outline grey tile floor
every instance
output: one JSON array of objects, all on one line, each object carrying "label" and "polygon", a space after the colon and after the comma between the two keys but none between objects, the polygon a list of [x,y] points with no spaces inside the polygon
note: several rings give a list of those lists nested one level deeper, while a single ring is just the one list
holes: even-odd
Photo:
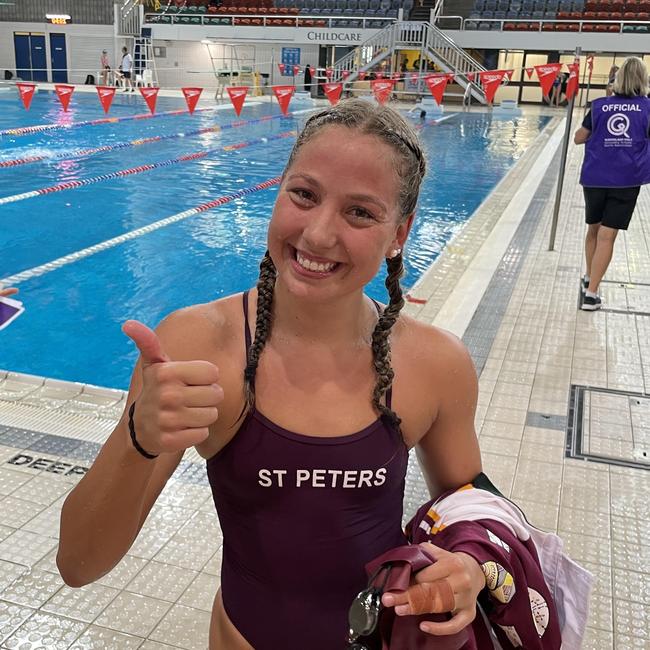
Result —
[{"label": "grey tile floor", "polygon": [[[599,313],[578,312],[577,301],[584,231],[581,192],[577,180],[582,151],[571,146],[555,252],[546,251],[553,198],[549,188],[537,205],[514,272],[479,304],[490,316],[481,339],[469,327],[481,372],[477,428],[486,471],[503,492],[515,499],[539,527],[560,532],[571,555],[596,574],[586,650],[650,648],[650,481],[647,469],[567,457],[565,451],[572,386],[592,387],[586,393],[587,409],[582,421],[585,449],[591,453],[636,458],[648,446],[646,398],[625,397],[624,392],[650,394],[650,193],[644,188],[631,229],[620,237],[603,292],[607,308]],[[86,469],[123,408],[123,394],[0,372],[0,648],[4,649],[204,649],[211,603],[219,583],[221,537],[202,466],[191,453],[162,493],[137,541],[121,563],[96,583],[77,591],[64,586],[55,568],[59,512],[64,497]],[[428,302],[408,309],[418,317],[431,322],[471,261],[540,150],[534,145],[450,246],[417,289]],[[406,514],[428,497],[413,462],[407,480]],[[515,260],[511,250],[503,260]]]}]

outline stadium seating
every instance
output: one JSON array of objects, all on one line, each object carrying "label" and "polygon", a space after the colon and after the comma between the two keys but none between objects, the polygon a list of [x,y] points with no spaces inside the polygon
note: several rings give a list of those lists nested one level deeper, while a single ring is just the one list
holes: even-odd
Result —
[{"label": "stadium seating", "polygon": [[615,21],[624,21],[623,33],[650,33],[650,25],[636,24],[643,22],[650,22],[650,0],[476,0],[474,8],[465,23],[465,29],[487,30],[500,29],[502,23],[493,23],[485,21],[498,20],[503,21],[503,30],[508,31],[522,31],[539,30],[541,25],[542,31],[576,32],[580,30],[580,22],[558,22],[562,21],[590,21],[582,23],[583,31],[619,33],[622,27]]}]

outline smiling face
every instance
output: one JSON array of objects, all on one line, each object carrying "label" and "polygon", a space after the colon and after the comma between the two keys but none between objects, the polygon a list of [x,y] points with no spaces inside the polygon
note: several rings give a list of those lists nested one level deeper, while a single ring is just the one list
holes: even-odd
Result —
[{"label": "smiling face", "polygon": [[375,137],[339,125],[325,127],[299,150],[281,185],[269,227],[268,240],[269,251],[278,272],[279,279],[291,293],[307,298],[311,297],[325,300],[361,290],[376,274],[382,262],[395,248],[402,248],[410,227],[411,219],[402,220],[398,210],[399,182],[392,147]]}]

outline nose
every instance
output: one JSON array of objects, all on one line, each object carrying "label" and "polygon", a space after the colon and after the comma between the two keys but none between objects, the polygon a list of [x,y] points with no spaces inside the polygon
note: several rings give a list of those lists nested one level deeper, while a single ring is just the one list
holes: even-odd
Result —
[{"label": "nose", "polygon": [[325,203],[309,211],[309,219],[303,231],[303,238],[309,247],[312,253],[316,253],[330,249],[334,247],[338,238],[338,229],[340,221],[337,210],[332,206]]}]

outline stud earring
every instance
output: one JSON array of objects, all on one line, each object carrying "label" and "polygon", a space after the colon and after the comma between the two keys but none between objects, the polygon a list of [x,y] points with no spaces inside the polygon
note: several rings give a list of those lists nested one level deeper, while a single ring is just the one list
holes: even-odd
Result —
[{"label": "stud earring", "polygon": [[401,249],[397,248],[392,250],[390,256],[391,259],[397,257],[400,253],[401,255]]}]

